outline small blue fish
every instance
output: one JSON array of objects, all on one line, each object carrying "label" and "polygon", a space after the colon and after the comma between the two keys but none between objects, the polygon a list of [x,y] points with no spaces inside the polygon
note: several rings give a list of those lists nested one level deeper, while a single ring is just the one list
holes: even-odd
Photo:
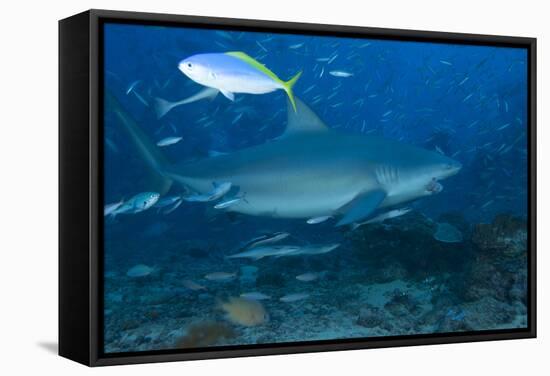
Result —
[{"label": "small blue fish", "polygon": [[338,56],[338,54],[336,54],[328,60],[327,64],[331,64]]},{"label": "small blue fish", "polygon": [[244,113],[241,113],[239,114],[235,117],[231,123],[231,124],[235,124],[236,123],[242,118],[243,114]]},{"label": "small blue fish", "polygon": [[466,96],[463,100],[463,102],[465,102],[473,96],[473,93],[470,93],[470,94]]},{"label": "small blue fish", "polygon": [[239,198],[235,198],[224,201],[214,206],[215,209],[224,209],[241,201],[242,199],[242,197],[237,197]]},{"label": "small blue fish", "polygon": [[466,77],[462,80],[460,82],[458,85],[458,86],[462,86],[465,82],[469,80],[469,77],[468,76]]},{"label": "small blue fish", "polygon": [[163,147],[176,144],[177,143],[182,140],[182,137],[176,136],[170,136],[172,137],[167,137],[157,142],[157,146],[162,147]]},{"label": "small blue fish", "polygon": [[146,265],[142,264],[139,264],[129,269],[126,274],[128,277],[135,278],[140,278],[148,276],[158,270],[156,267],[150,267]]},{"label": "small blue fish", "polygon": [[132,214],[141,212],[146,210],[152,207],[160,198],[160,194],[156,192],[143,192],[136,195],[126,201],[115,210],[110,213],[111,215],[115,216],[118,214]]},{"label": "small blue fish", "polygon": [[344,78],[352,77],[353,75],[354,74],[349,72],[337,70],[332,70],[334,71],[330,71],[329,74],[335,77]]},{"label": "small blue fish", "polygon": [[333,217],[329,215],[330,216],[322,216],[308,219],[307,222],[309,224],[318,224],[324,222],[329,219]]},{"label": "small blue fish", "polygon": [[214,188],[212,191],[206,194],[197,195],[193,195],[185,197],[183,199],[190,202],[205,202],[214,201],[224,196],[231,189],[232,185],[230,182],[224,182],[219,184],[215,182],[213,184]]},{"label": "small blue fish", "polygon": [[291,45],[290,44],[289,49],[297,49],[301,48],[304,44],[305,43],[299,43]]},{"label": "small blue fish", "polygon": [[177,196],[173,196],[163,197],[164,198],[158,200],[154,205],[155,208],[163,208],[172,205],[178,201],[182,201],[181,196],[179,196],[175,195]]},{"label": "small blue fish", "polygon": [[123,204],[123,200],[119,200],[121,201],[115,203],[107,204],[104,207],[104,216],[106,216],[110,215],[114,212]]},{"label": "small blue fish", "polygon": [[247,293],[243,293],[239,296],[242,298],[252,300],[263,300],[270,299],[271,297],[265,294],[258,292],[251,292]]},{"label": "small blue fish", "polygon": [[126,95],[129,95],[140,82],[141,84],[141,80],[135,80],[137,81],[133,81],[128,87],[126,91]]}]

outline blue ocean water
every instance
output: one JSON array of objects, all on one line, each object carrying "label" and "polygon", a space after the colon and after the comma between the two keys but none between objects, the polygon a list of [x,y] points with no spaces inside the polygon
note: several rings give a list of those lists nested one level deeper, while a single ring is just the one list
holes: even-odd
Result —
[{"label": "blue ocean water", "polygon": [[[149,195],[151,207],[105,216],[104,237],[104,328],[106,353],[230,345],[240,345],[526,327],[527,169],[527,50],[518,48],[395,41],[119,24],[106,24],[104,32],[104,86],[117,100],[115,111],[108,102],[104,116],[104,204],[130,204],[137,193],[158,192],[161,198]],[[273,218],[272,214],[255,216],[213,208],[231,197],[230,193],[213,201],[191,202],[185,199],[197,194],[175,184],[167,192],[159,192],[158,181],[116,114],[123,113],[154,144],[169,137],[177,137],[175,143],[157,148],[171,162],[190,163],[272,143],[284,132],[287,121],[287,94],[282,90],[260,95],[236,93],[234,102],[219,93],[216,97],[174,107],[160,119],[155,111],[160,99],[176,102],[205,89],[178,70],[179,61],[199,53],[222,53],[242,50],[285,81],[303,71],[292,91],[334,131],[365,138],[380,137],[420,148],[451,158],[463,166],[457,174],[440,181],[442,191],[374,213],[367,220],[394,209],[408,208],[405,214],[359,226],[334,226],[342,213],[310,225],[307,218]],[[259,237],[273,247],[287,245],[302,250],[260,258],[226,258],[232,254],[260,248],[250,241]]]}]

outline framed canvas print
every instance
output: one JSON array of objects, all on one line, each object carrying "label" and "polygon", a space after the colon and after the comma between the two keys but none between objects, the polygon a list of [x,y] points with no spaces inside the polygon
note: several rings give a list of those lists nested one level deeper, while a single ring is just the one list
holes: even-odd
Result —
[{"label": "framed canvas print", "polygon": [[535,39],[446,33],[91,10],[60,21],[60,355],[88,365],[102,365],[535,337]]}]

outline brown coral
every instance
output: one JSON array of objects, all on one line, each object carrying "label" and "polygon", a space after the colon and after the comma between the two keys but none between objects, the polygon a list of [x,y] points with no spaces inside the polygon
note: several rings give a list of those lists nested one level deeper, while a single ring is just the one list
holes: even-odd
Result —
[{"label": "brown coral", "polygon": [[187,329],[187,334],[180,338],[176,343],[176,348],[192,348],[212,346],[218,344],[221,340],[234,338],[236,335],[235,331],[227,324],[213,321],[205,321],[193,324]]},{"label": "brown coral", "polygon": [[494,221],[490,224],[477,224],[474,229],[472,240],[481,250],[488,251],[502,251],[503,254],[510,256],[518,255],[526,250],[527,246],[527,229],[526,222],[516,217],[506,214],[502,214],[495,217]]}]

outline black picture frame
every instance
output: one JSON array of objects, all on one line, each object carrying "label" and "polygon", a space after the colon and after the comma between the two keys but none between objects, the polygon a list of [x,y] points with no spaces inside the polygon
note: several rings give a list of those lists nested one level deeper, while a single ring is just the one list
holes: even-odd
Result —
[{"label": "black picture frame", "polygon": [[[59,355],[90,366],[265,355],[405,346],[528,338],[536,338],[536,39],[531,38],[453,33],[283,22],[98,10],[90,10],[59,21]],[[528,230],[528,324],[527,329],[499,330],[386,337],[291,343],[280,343],[194,349],[111,354],[103,354],[102,245],[103,198],[102,123],[103,112],[102,25],[106,22],[188,26],[192,27],[354,37],[476,45],[516,47],[525,48],[528,54],[528,159],[529,163]]]}]

